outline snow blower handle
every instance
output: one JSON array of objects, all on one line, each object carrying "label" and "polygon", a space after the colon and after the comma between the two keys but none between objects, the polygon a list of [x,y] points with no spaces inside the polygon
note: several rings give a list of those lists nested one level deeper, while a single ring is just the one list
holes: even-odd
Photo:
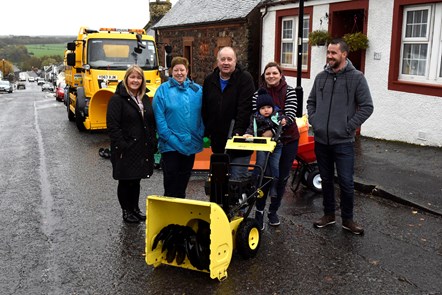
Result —
[{"label": "snow blower handle", "polygon": [[228,133],[228,139],[232,139],[233,135],[232,132],[233,134],[233,129],[235,124],[235,120],[233,119],[232,119]]},{"label": "snow blower handle", "polygon": [[283,128],[282,124],[279,124],[277,130],[276,135],[275,133],[274,141],[277,142],[278,142],[279,139],[282,132],[282,128]]}]

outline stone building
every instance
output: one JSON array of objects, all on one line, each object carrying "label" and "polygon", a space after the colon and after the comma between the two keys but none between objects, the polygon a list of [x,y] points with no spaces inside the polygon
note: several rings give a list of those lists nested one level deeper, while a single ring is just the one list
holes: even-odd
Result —
[{"label": "stone building", "polygon": [[183,56],[189,59],[190,64],[189,71],[189,77],[201,85],[205,76],[212,71],[216,65],[216,56],[220,48],[231,45],[237,52],[238,62],[251,73],[257,84],[259,75],[260,37],[260,13],[259,8],[260,0],[226,0],[222,1],[214,0],[179,0],[161,20],[152,27],[155,31],[155,36],[159,48],[160,64],[165,65],[165,53],[164,46],[169,44],[172,48],[172,56]]}]

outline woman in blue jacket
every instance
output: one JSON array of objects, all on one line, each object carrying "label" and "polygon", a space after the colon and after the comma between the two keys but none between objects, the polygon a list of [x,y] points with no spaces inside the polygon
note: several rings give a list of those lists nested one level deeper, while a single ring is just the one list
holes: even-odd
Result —
[{"label": "woman in blue jacket", "polygon": [[185,193],[191,174],[195,158],[195,154],[203,150],[203,142],[204,128],[201,116],[202,96],[202,87],[187,78],[189,62],[185,57],[176,57],[172,59],[171,68],[171,73],[172,77],[158,88],[153,100],[153,106],[157,127],[159,147],[158,147],[162,157],[164,195],[171,197],[185,198]]}]

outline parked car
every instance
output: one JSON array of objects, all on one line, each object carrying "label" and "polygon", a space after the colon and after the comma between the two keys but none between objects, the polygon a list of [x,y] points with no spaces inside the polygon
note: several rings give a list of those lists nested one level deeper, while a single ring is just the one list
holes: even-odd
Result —
[{"label": "parked car", "polygon": [[28,81],[30,82],[34,82],[35,80],[35,78],[33,77],[28,77]]},{"label": "parked car", "polygon": [[41,87],[42,87],[42,91],[48,91],[53,92],[54,90],[54,89],[53,85],[48,83],[43,83]]},{"label": "parked car", "polygon": [[0,83],[0,92],[5,92],[12,93],[13,91],[13,86],[9,81],[5,80],[1,80]]},{"label": "parked car", "polygon": [[21,80],[17,83],[17,89],[26,89],[26,83]]},{"label": "parked car", "polygon": [[64,82],[59,82],[57,86],[55,92],[55,96],[56,100],[61,101],[65,100],[64,99],[64,92],[66,85]]},{"label": "parked car", "polygon": [[46,83],[45,79],[43,78],[37,78],[36,82],[37,80],[37,85],[41,86],[42,85]]}]

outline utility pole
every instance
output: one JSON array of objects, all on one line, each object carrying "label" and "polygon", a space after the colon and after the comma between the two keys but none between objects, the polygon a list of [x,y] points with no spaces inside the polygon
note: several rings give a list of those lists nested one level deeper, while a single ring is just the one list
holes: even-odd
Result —
[{"label": "utility pole", "polygon": [[303,107],[303,89],[301,85],[302,71],[302,50],[303,28],[304,5],[304,0],[299,0],[299,4],[298,27],[298,48],[297,53],[298,51],[297,62],[297,85],[295,89],[298,101],[297,113],[296,116],[298,117],[302,117]]}]

